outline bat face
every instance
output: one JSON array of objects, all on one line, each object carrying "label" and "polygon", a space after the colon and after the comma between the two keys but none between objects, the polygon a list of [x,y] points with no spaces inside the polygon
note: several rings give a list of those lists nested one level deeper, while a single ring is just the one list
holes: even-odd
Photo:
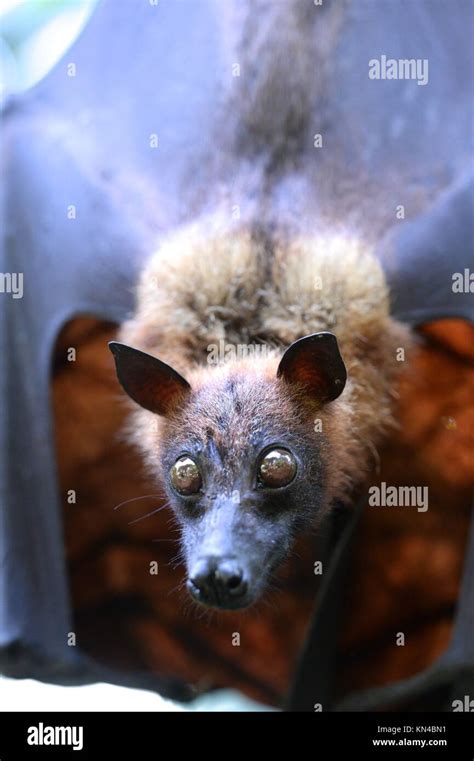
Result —
[{"label": "bat face", "polygon": [[298,531],[322,515],[326,500],[325,488],[328,447],[324,432],[316,433],[314,427],[315,411],[341,394],[346,380],[346,371],[334,336],[329,333],[316,333],[298,340],[285,351],[277,367],[275,358],[271,364],[235,366],[218,370],[202,369],[191,384],[172,368],[156,358],[122,344],[111,343],[119,380],[130,397],[144,408],[162,417],[159,447],[162,482],[181,528],[182,553],[186,564],[188,590],[195,600],[207,606],[223,609],[234,609],[248,607],[260,596],[276,568],[286,556]]},{"label": "bat face", "polygon": [[191,395],[187,403],[165,426],[162,448],[162,477],[170,503],[181,527],[182,552],[186,566],[188,591],[196,601],[206,606],[223,609],[246,608],[260,597],[275,570],[287,556],[296,534],[319,515],[324,497],[324,464],[320,454],[321,442],[312,429],[310,417],[288,398],[279,381],[231,376],[221,383],[212,382]]}]

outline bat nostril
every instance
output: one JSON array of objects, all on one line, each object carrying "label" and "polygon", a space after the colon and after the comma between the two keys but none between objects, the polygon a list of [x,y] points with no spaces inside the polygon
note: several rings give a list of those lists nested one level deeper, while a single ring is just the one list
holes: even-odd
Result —
[{"label": "bat nostril", "polygon": [[212,579],[214,571],[213,567],[208,563],[207,559],[200,559],[189,574],[188,583],[188,588],[191,593],[206,594],[208,593],[212,584]]},{"label": "bat nostril", "polygon": [[244,574],[242,568],[232,559],[223,559],[217,566],[215,573],[215,577],[218,583],[230,593],[234,595],[244,593],[247,585],[244,580]]},{"label": "bat nostril", "polygon": [[240,586],[240,585],[242,581],[242,577],[239,575],[234,575],[230,577],[229,577],[226,582],[226,586],[231,590],[235,589]]}]

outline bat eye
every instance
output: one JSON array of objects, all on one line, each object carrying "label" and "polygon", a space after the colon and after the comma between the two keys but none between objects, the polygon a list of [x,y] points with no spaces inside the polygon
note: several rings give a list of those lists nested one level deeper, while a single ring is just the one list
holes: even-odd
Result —
[{"label": "bat eye", "polygon": [[276,448],[267,452],[261,459],[258,470],[258,479],[261,485],[272,488],[276,488],[286,486],[292,481],[295,476],[297,468],[296,461],[292,454],[288,450]]},{"label": "bat eye", "polygon": [[200,489],[202,485],[202,477],[198,466],[194,460],[187,456],[182,456],[175,462],[170,471],[170,478],[171,484],[175,491],[182,495],[191,495],[197,493]]}]

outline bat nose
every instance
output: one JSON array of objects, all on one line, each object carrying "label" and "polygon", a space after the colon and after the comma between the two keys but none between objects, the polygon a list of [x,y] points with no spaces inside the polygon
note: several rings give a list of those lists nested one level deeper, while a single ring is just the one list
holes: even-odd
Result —
[{"label": "bat nose", "polygon": [[189,572],[188,589],[194,598],[203,604],[223,608],[239,608],[248,586],[242,566],[235,557],[223,557],[209,556],[199,558]]}]

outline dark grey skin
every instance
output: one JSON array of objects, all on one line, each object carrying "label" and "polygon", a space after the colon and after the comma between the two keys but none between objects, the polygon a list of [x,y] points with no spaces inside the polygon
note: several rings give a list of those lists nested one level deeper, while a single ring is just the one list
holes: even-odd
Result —
[{"label": "dark grey skin", "polygon": [[[208,408],[215,408],[210,397],[214,395],[219,407],[218,419],[209,416],[206,431],[192,432],[187,430],[186,420],[193,420],[192,410],[201,407],[199,395],[191,397],[182,412],[183,431],[176,436],[177,421],[173,421],[173,443],[166,451],[162,461],[163,479],[170,503],[181,526],[182,546],[188,577],[187,587],[191,595],[202,604],[229,609],[248,607],[262,594],[270,575],[287,555],[295,536],[311,518],[318,514],[323,497],[323,466],[318,452],[314,450],[314,437],[308,429],[308,419],[293,432],[273,415],[271,422],[264,413],[266,396],[270,390],[264,386],[254,392],[255,407],[237,429],[235,410],[249,391],[244,384],[235,383],[204,391]],[[259,466],[265,454],[276,450],[288,452],[295,464],[295,474],[289,484],[274,488],[266,487],[259,477]],[[194,496],[182,496],[174,489],[170,476],[174,463],[184,455],[190,457],[197,463],[202,477],[202,486]]]},{"label": "dark grey skin", "polygon": [[275,377],[248,376],[236,369],[217,381],[211,380],[195,392],[180,375],[156,358],[120,344],[112,344],[119,379],[127,393],[142,406],[164,416],[161,443],[161,479],[181,529],[182,552],[187,569],[187,590],[197,602],[210,607],[230,610],[248,607],[261,596],[271,575],[288,554],[295,537],[304,528],[321,518],[325,505],[325,464],[328,454],[324,434],[314,434],[313,423],[318,407],[340,395],[347,375],[333,335],[322,333],[300,339],[284,353]]}]

